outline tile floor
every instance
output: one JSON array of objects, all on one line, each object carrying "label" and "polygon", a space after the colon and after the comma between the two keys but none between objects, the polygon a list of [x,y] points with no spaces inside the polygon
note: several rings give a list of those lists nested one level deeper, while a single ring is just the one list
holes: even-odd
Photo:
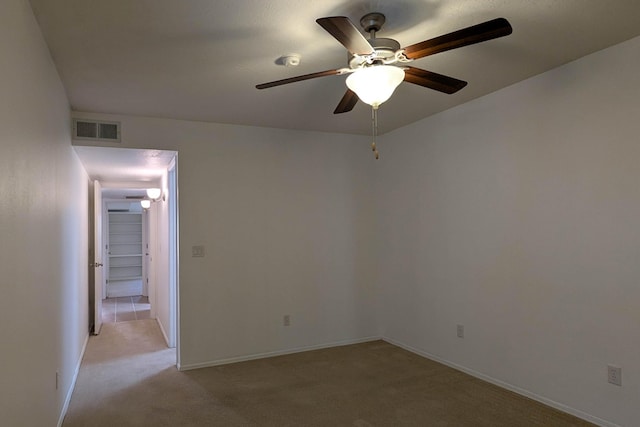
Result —
[{"label": "tile floor", "polygon": [[147,296],[142,296],[117,297],[104,299],[102,303],[102,323],[114,323],[127,321],[149,319],[150,317],[150,304]]}]

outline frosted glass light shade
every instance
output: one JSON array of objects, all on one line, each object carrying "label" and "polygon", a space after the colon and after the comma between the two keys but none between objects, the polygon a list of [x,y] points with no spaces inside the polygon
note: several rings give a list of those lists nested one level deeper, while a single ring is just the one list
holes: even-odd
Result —
[{"label": "frosted glass light shade", "polygon": [[141,200],[140,203],[142,208],[145,209],[146,209],[150,208],[151,202],[150,200]]},{"label": "frosted glass light shade", "polygon": [[161,194],[161,189],[159,188],[150,188],[146,190],[147,196],[152,199],[155,200],[159,198]]},{"label": "frosted glass light shade", "polygon": [[395,66],[379,65],[359,69],[350,75],[346,80],[346,86],[357,94],[360,100],[375,107],[378,106],[390,98],[396,88],[404,79],[404,70]]}]

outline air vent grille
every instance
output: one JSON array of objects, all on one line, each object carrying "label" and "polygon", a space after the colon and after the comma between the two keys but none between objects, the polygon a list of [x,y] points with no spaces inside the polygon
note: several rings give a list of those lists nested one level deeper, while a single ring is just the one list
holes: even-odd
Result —
[{"label": "air vent grille", "polygon": [[98,124],[99,133],[99,137],[103,139],[119,140],[119,128],[118,124],[102,123]]},{"label": "air vent grille", "polygon": [[97,123],[78,121],[76,124],[76,137],[87,138],[98,138],[98,130]]},{"label": "air vent grille", "polygon": [[114,142],[120,142],[120,122],[113,122],[97,121],[82,119],[74,119],[73,124],[74,128],[73,133],[75,139],[83,139],[100,140]]}]

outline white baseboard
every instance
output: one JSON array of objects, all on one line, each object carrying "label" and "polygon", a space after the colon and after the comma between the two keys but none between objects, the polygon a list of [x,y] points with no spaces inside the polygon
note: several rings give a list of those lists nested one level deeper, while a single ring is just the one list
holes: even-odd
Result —
[{"label": "white baseboard", "polygon": [[76,365],[70,386],[65,397],[64,403],[58,420],[57,427],[61,427],[69,407],[73,392],[75,388],[76,383],[79,373],[81,365],[88,343],[90,335],[91,334],[87,333],[82,348],[79,358]]},{"label": "white baseboard", "polygon": [[162,334],[168,347],[172,347],[170,345],[170,342],[167,334],[162,324],[158,318],[156,317],[155,319],[157,324],[158,324]]},{"label": "white baseboard", "polygon": [[242,356],[198,363],[177,366],[179,370],[183,371],[209,367],[252,360],[302,352],[342,346],[380,340],[383,338],[377,336],[369,337],[340,341],[322,344],[275,351]]},{"label": "white baseboard", "polygon": [[570,414],[582,419],[603,427],[622,427],[617,424],[601,419],[592,415],[536,394],[527,390],[494,378],[484,374],[449,361],[424,351],[412,347],[405,344],[386,337],[382,337],[383,340],[389,343],[426,358],[448,366],[490,383],[537,401],[566,413]]},{"label": "white baseboard", "polygon": [[[521,388],[441,358],[387,337],[373,336],[368,337],[322,344],[248,355],[178,366],[179,371],[183,371],[216,366],[289,354],[374,341],[381,339],[389,343],[426,358],[448,366],[490,383],[537,401],[566,413],[573,415],[602,427],[622,427],[617,424],[610,422]],[[87,333],[74,373],[58,422],[57,426],[61,427],[70,403],[89,338]],[[161,323],[156,319],[167,345],[169,340]]]}]

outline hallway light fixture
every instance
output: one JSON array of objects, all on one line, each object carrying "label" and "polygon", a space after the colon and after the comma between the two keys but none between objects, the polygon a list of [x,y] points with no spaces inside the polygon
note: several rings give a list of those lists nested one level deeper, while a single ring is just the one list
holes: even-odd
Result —
[{"label": "hallway light fixture", "polygon": [[151,200],[156,201],[160,198],[162,192],[160,188],[150,188],[146,190],[147,195]]},{"label": "hallway light fixture", "polygon": [[151,205],[151,202],[157,202],[162,198],[163,202],[165,200],[162,194],[162,190],[159,188],[147,188],[146,192],[148,199],[144,199],[140,201],[141,207],[144,209],[149,209]]}]

